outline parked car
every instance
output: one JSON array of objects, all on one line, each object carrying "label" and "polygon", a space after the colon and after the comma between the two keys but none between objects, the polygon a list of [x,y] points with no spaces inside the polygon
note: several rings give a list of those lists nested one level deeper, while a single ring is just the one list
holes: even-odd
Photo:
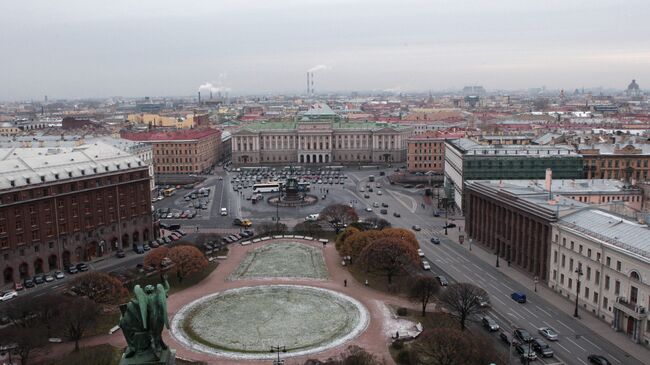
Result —
[{"label": "parked car", "polygon": [[45,283],[45,281],[43,275],[35,275],[32,280],[33,280],[34,283],[38,285]]},{"label": "parked car", "polygon": [[151,247],[147,244],[145,243],[143,246],[143,250],[146,251],[152,250],[151,249]]},{"label": "parked car", "polygon": [[482,323],[485,328],[492,332],[493,331],[498,331],[500,328],[500,326],[491,318],[487,316],[484,316],[482,319]]},{"label": "parked car", "polygon": [[454,223],[448,223],[444,225],[443,228],[455,228],[456,226],[456,224]]},{"label": "parked car", "polygon": [[14,282],[14,283],[13,287],[15,291],[19,291],[24,290],[25,287],[24,287],[22,283],[18,282]]},{"label": "parked car", "polygon": [[543,328],[539,328],[538,332],[549,341],[557,341],[558,339],[558,334],[556,331],[549,327],[541,327]]},{"label": "parked car", "polygon": [[422,250],[420,249],[417,250],[419,256],[422,257],[424,257],[425,256]]},{"label": "parked car", "polygon": [[18,296],[18,293],[14,290],[8,290],[0,293],[0,301],[3,302],[8,301]]},{"label": "parked car", "polygon": [[520,292],[514,292],[511,294],[511,298],[519,303],[526,303],[526,296],[524,293]]},{"label": "parked car", "polygon": [[386,215],[388,213],[387,210],[388,209],[381,209],[380,212],[381,214]]},{"label": "parked car", "polygon": [[67,267],[66,271],[70,274],[75,274],[79,272],[79,271],[76,266],[72,265],[71,265]]},{"label": "parked car", "polygon": [[50,274],[45,274],[43,277],[46,283],[47,282],[51,282],[55,280],[54,276]]},{"label": "parked car", "polygon": [[436,277],[438,280],[441,286],[448,286],[448,281],[446,277],[441,275],[440,275]]},{"label": "parked car", "polygon": [[82,262],[83,263],[78,263],[76,266],[79,271],[81,272],[88,271],[89,268],[87,264]]},{"label": "parked car", "polygon": [[414,231],[420,231],[421,229],[419,225],[413,225],[412,228]]},{"label": "parked car", "polygon": [[367,212],[371,212],[373,211],[372,207],[368,206],[370,207],[366,207],[365,210]]},{"label": "parked car", "polygon": [[432,244],[440,244],[440,239],[436,237],[432,237],[430,241],[431,241]]},{"label": "parked car", "polygon": [[370,197],[370,195],[368,194],[364,194],[364,198],[369,199]]},{"label": "parked car", "polygon": [[611,362],[604,357],[605,356],[594,354],[592,354],[588,356],[588,359],[590,363],[598,365],[611,365]]},{"label": "parked car", "polygon": [[516,338],[523,342],[529,342],[533,340],[533,338],[528,331],[522,328],[519,328],[515,329],[514,334]]},{"label": "parked car", "polygon": [[393,215],[395,217],[401,217],[401,214],[398,212],[394,212]]},{"label": "parked car", "polygon": [[532,342],[533,349],[540,355],[543,357],[552,357],[554,356],[554,352],[546,342],[539,338],[534,338]]},{"label": "parked car", "polygon": [[31,279],[25,279],[23,283],[24,287],[27,288],[33,288],[35,285],[33,280]]},{"label": "parked car", "polygon": [[423,270],[429,270],[431,269],[430,265],[428,261],[423,260],[422,262],[422,266]]},{"label": "parked car", "polygon": [[126,255],[124,251],[125,250],[119,249],[116,252],[116,257],[119,258],[124,258]]},{"label": "parked car", "polygon": [[157,240],[153,240],[149,242],[149,246],[152,248],[156,248],[160,247],[160,245],[158,241]]},{"label": "parked car", "polygon": [[56,279],[61,279],[65,278],[65,276],[63,272],[61,271],[55,271],[54,275]]}]

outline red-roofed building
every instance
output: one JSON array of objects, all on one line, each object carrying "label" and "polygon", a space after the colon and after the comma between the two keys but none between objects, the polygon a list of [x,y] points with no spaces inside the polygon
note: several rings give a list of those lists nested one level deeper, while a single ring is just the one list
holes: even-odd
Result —
[{"label": "red-roofed building", "polygon": [[171,131],[156,131],[140,133],[121,132],[121,138],[152,144],[153,150],[153,161],[155,174],[199,174],[209,169],[222,158],[223,154],[221,147],[221,131],[214,129],[198,129]]}]

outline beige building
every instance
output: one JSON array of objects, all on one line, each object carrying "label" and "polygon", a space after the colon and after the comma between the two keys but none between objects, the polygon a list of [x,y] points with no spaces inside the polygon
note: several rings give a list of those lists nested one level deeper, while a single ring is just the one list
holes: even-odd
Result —
[{"label": "beige building", "polygon": [[395,162],[405,162],[407,141],[413,129],[395,124],[366,122],[342,122],[331,109],[323,104],[315,104],[299,121],[281,122],[262,122],[248,124],[232,135],[232,160],[234,164],[241,165],[276,163],[324,164],[328,163],[339,164]]},{"label": "beige building", "polygon": [[141,113],[137,114],[132,114],[128,115],[127,120],[133,124],[139,124],[150,125],[153,127],[158,127],[182,129],[188,129],[203,126],[207,126],[207,122],[208,117],[207,114],[188,114],[184,116],[169,116],[147,113]]},{"label": "beige building", "polygon": [[221,131],[208,128],[199,130],[194,129],[190,130],[169,132],[127,133],[122,133],[122,138],[151,144],[153,148],[153,164],[155,174],[199,174],[210,168],[219,160],[221,155]]},{"label": "beige building", "polygon": [[427,172],[431,171],[439,173],[444,173],[444,159],[445,139],[433,133],[426,133],[410,137],[407,141],[408,148],[407,157],[407,170],[410,172]]},{"label": "beige building", "polygon": [[632,341],[648,346],[650,342],[650,323],[647,312],[650,304],[650,229],[646,226],[598,209],[586,208],[565,216],[552,225],[549,287],[574,302],[578,296],[579,315],[594,315],[612,325],[613,330],[625,332]]}]

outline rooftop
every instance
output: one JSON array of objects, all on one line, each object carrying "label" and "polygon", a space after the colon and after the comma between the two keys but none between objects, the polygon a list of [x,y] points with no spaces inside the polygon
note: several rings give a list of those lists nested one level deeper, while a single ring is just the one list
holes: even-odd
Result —
[{"label": "rooftop", "polygon": [[302,115],[310,117],[330,117],[337,116],[337,113],[332,110],[327,104],[323,103],[315,103],[310,106],[310,108]]},{"label": "rooftop", "polygon": [[554,145],[556,146],[522,145],[483,145],[471,139],[464,138],[447,141],[466,155],[483,155],[487,156],[502,155],[523,155],[533,157],[548,157],[552,155],[567,155],[578,156],[574,149],[568,146]]},{"label": "rooftop", "polygon": [[[349,122],[341,121],[333,122],[329,120],[325,120],[324,123],[331,123],[332,129],[349,129],[372,130],[377,130],[385,128],[398,129],[404,129],[409,127],[397,124],[382,122]],[[310,123],[308,122],[280,121],[275,122],[259,122],[242,125],[242,130],[258,131],[275,130],[293,130],[297,128],[299,123]]]},{"label": "rooftop", "polygon": [[594,144],[583,144],[579,145],[578,149],[581,150],[597,149],[601,155],[610,155],[619,154],[619,151],[625,148],[632,149],[632,151],[635,149],[640,149],[640,155],[650,155],[650,144],[640,143],[624,143],[620,144],[606,143],[596,143]]},{"label": "rooftop", "polygon": [[180,141],[197,140],[214,135],[220,136],[221,131],[214,129],[207,128],[209,129],[196,129],[173,131],[157,131],[138,133],[124,133],[122,137],[134,141],[152,142],[161,141]]},{"label": "rooftop", "polygon": [[4,190],[48,183],[130,169],[147,165],[138,158],[119,149],[104,143],[96,143],[91,145],[84,145],[76,147],[38,148],[0,148],[0,191]]},{"label": "rooftop", "polygon": [[638,223],[598,209],[584,209],[571,214],[567,215],[560,219],[559,224],[569,228],[572,228],[592,236],[624,251],[641,256],[646,260],[650,260],[650,230],[647,225]]},{"label": "rooftop", "polygon": [[[601,193],[617,193],[627,191],[639,191],[639,189],[630,185],[615,179],[553,179],[551,182],[551,191],[555,194],[578,194]],[[545,186],[545,180],[539,180],[487,180],[482,182],[501,186],[505,190],[519,191],[526,190],[533,192],[547,193]]]}]

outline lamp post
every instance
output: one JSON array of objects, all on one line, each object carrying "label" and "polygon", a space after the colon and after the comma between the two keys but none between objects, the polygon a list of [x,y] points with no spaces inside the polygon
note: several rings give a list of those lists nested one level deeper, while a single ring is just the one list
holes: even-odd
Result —
[{"label": "lamp post", "polygon": [[538,280],[538,276],[535,276],[534,279],[534,292],[537,292],[537,286]]},{"label": "lamp post", "polygon": [[583,274],[580,263],[578,263],[578,268],[574,271],[577,275],[576,290],[577,288],[576,295],[575,305],[574,316],[575,318],[579,318],[578,307],[578,302],[580,291],[580,287],[581,281],[580,283],[580,278]]},{"label": "lamp post", "polygon": [[269,351],[273,353],[276,352],[277,354],[277,360],[274,360],[273,364],[276,365],[280,365],[284,364],[284,360],[281,360],[280,357],[280,352],[286,353],[287,351],[285,346],[271,346],[271,351]]},{"label": "lamp post", "polygon": [[469,238],[469,251],[472,251],[472,238]]}]

